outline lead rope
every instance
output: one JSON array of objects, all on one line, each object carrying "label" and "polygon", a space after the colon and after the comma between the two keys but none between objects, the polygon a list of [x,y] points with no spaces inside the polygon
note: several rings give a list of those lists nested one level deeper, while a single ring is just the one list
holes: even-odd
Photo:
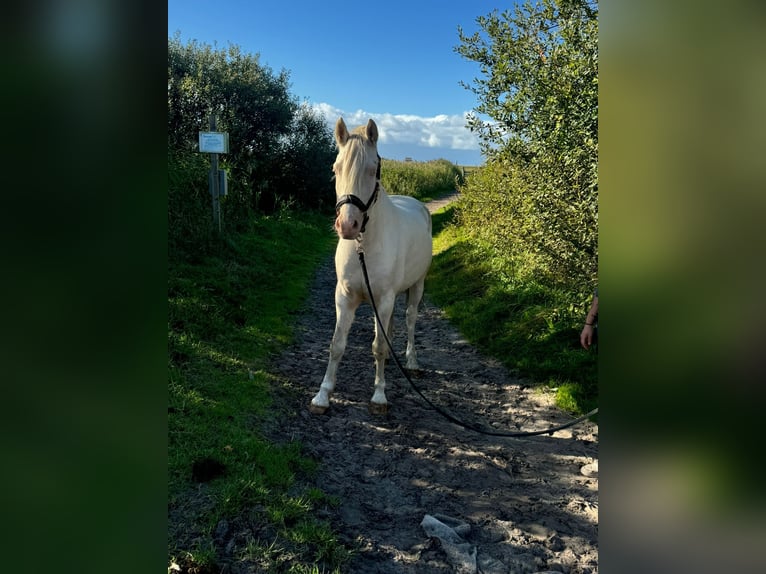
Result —
[{"label": "lead rope", "polygon": [[598,408],[592,410],[586,414],[564,424],[537,431],[523,431],[511,432],[490,430],[462,421],[429,400],[420,389],[412,380],[403,367],[396,354],[380,319],[371,289],[367,271],[361,239],[358,238],[357,251],[362,269],[366,287],[378,326],[399,369],[414,391],[433,409],[449,421],[469,430],[486,435],[504,437],[526,437],[547,434],[573,426],[598,413]]}]

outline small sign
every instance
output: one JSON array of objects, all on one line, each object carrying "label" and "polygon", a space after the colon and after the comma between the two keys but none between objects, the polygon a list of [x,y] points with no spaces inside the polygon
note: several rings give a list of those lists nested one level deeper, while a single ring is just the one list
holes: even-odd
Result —
[{"label": "small sign", "polygon": [[228,133],[224,132],[199,132],[199,148],[200,152],[213,153],[229,153],[229,140]]}]

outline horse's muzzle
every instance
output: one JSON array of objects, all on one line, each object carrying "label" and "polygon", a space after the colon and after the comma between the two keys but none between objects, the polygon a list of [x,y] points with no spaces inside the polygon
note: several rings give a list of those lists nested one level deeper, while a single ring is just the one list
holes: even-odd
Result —
[{"label": "horse's muzzle", "polygon": [[336,231],[341,238],[351,240],[355,239],[359,236],[361,229],[360,219],[352,217],[348,217],[348,214],[339,214],[336,218],[334,226]]}]

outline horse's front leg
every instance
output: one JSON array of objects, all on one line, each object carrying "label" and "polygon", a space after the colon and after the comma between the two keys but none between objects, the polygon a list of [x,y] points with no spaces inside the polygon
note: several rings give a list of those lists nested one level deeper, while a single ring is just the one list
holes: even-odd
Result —
[{"label": "horse's front leg", "polygon": [[[388,404],[385,394],[385,362],[388,357],[389,349],[379,323],[376,319],[375,324],[375,337],[372,345],[372,349],[375,360],[376,372],[374,386],[374,392],[369,405],[370,412],[374,414],[385,414],[388,408]],[[391,322],[395,299],[395,295],[393,292],[384,294],[377,303],[379,317],[381,324],[388,327],[387,331],[391,331]]]},{"label": "horse's front leg", "polygon": [[328,366],[319,390],[312,400],[309,409],[312,413],[323,414],[329,406],[329,399],[334,389],[336,381],[336,374],[339,363],[345,351],[349,331],[354,319],[359,302],[344,295],[336,285],[335,301],[336,307],[336,323],[334,333],[330,347]]}]

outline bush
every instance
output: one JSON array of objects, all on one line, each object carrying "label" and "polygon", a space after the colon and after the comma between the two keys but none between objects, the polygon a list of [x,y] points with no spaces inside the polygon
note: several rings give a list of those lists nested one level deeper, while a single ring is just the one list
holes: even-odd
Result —
[{"label": "bush", "polygon": [[495,261],[496,273],[509,283],[535,282],[572,293],[578,300],[591,292],[597,277],[597,245],[598,235],[597,194],[593,193],[566,194],[564,190],[552,191],[541,187],[534,181],[535,173],[508,169],[496,160],[492,160],[476,171],[460,189],[461,195],[457,204],[457,217],[459,224],[474,241],[486,249],[488,259]]},{"label": "bush", "polygon": [[[485,78],[476,79],[473,86],[465,86],[480,97],[480,103],[468,124],[478,134],[488,161],[461,189],[460,222],[470,234],[487,245],[495,259],[506,262],[499,270],[520,280],[533,277],[556,288],[578,293],[589,292],[597,279],[598,249],[598,78],[597,5],[587,1],[542,0],[534,4],[528,0],[511,10],[477,18],[483,32],[467,36],[460,32],[461,45],[456,49],[462,56],[481,65]],[[485,121],[478,114],[492,118]]]},{"label": "bush", "polygon": [[171,253],[180,246],[204,241],[209,237],[213,223],[211,201],[208,191],[209,158],[198,151],[198,131],[208,131],[210,114],[216,115],[216,130],[229,133],[230,152],[219,156],[220,168],[228,171],[228,195],[221,200],[223,222],[228,230],[240,231],[246,228],[254,213],[271,214],[291,205],[312,208],[324,208],[335,203],[329,170],[335,154],[333,137],[321,114],[306,105],[299,105],[295,97],[289,93],[289,75],[286,71],[276,74],[260,63],[258,55],[243,54],[236,45],[220,51],[193,41],[183,46],[177,37],[168,40],[168,134],[170,199],[168,203]]},{"label": "bush", "polygon": [[197,152],[183,151],[168,149],[168,252],[171,259],[211,239],[213,231],[212,205],[208,182],[209,165],[205,155]]}]

